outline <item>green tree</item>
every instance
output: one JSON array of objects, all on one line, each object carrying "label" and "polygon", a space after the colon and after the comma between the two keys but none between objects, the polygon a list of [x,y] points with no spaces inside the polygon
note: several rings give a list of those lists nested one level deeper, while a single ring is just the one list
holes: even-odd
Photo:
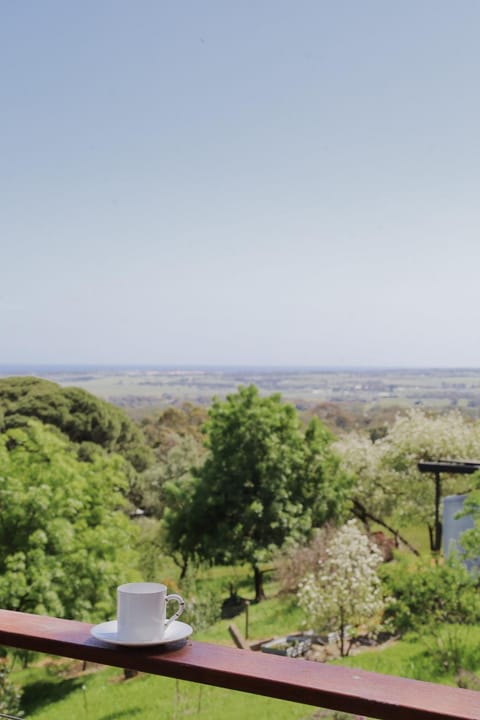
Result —
[{"label": "green tree", "polygon": [[348,496],[348,486],[344,476],[340,473],[331,449],[332,435],[315,419],[304,429],[293,406],[282,402],[279,394],[261,398],[255,386],[248,386],[227,397],[225,401],[215,400],[210,408],[207,426],[208,455],[198,474],[198,482],[194,485],[190,507],[190,551],[205,559],[221,563],[250,563],[254,572],[256,600],[261,600],[264,596],[261,565],[272,557],[272,550],[281,547],[289,537],[294,540],[307,537],[313,528],[343,513]]},{"label": "green tree", "polygon": [[185,577],[191,556],[193,509],[192,504],[197,482],[194,473],[201,465],[205,450],[192,435],[186,435],[168,451],[165,461],[154,465],[145,472],[142,477],[144,506],[148,514],[160,520],[159,541],[164,550],[170,555],[181,570],[181,580]]},{"label": "green tree", "polygon": [[179,567],[181,572],[181,578],[184,579],[191,556],[190,549],[191,541],[190,534],[191,520],[190,507],[195,481],[191,470],[199,466],[205,453],[203,427],[207,417],[207,411],[202,407],[186,402],[180,407],[169,407],[156,414],[144,417],[141,421],[141,427],[149,446],[153,451],[156,461],[142,473],[138,487],[141,498],[141,505],[149,519],[149,531],[144,538],[149,547],[143,545],[142,558],[147,560],[147,564],[144,568],[148,575],[152,574],[153,547],[158,548],[158,552],[165,552],[171,556]]},{"label": "green tree", "polygon": [[152,449],[158,463],[166,462],[169,451],[188,438],[193,439],[199,446],[204,443],[203,427],[207,419],[207,410],[203,407],[186,402],[179,407],[169,406],[160,412],[153,415],[148,415],[140,420],[140,425],[148,445]]},{"label": "green tree", "polygon": [[93,443],[100,446],[109,452],[119,453],[125,457],[137,472],[144,471],[152,461],[151,452],[145,443],[144,437],[139,427],[120,409],[80,388],[63,388],[53,382],[33,377],[11,377],[0,379],[0,430],[21,426],[30,418],[36,418],[47,424],[57,427],[75,443]]},{"label": "green tree", "polygon": [[168,502],[166,486],[171,485],[182,487],[194,467],[200,467],[205,452],[203,446],[199,445],[193,437],[188,435],[170,448],[164,461],[154,464],[143,473],[141,478],[143,499],[143,506],[148,515],[161,519],[164,513],[165,507]]},{"label": "green tree", "polygon": [[183,579],[186,575],[190,560],[197,558],[199,542],[198,535],[200,525],[196,516],[197,509],[196,504],[196,494],[199,481],[191,472],[187,472],[174,480],[168,481],[164,487],[164,494],[166,501],[166,505],[161,523],[161,532],[162,544],[166,552],[170,555],[181,570],[180,578]]},{"label": "green tree", "polygon": [[89,620],[104,619],[114,611],[116,584],[130,577],[135,566],[135,556],[129,549],[133,541],[135,529],[123,511],[126,483],[125,460],[119,455],[107,454],[98,447],[87,463],[78,459],[78,448],[58,431],[35,420],[28,420],[24,426],[10,429],[0,435],[0,603],[2,607],[23,611]]}]

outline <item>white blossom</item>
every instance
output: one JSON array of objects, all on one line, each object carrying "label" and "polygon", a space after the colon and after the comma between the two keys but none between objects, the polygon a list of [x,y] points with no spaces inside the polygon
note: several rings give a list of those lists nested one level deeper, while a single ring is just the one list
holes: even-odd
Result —
[{"label": "white blossom", "polygon": [[[344,436],[336,444],[336,449],[341,457],[343,468],[355,477],[354,496],[371,512],[380,516],[394,518],[402,524],[419,521],[432,523],[434,503],[434,484],[431,477],[419,472],[417,467],[418,461],[461,460],[480,460],[480,423],[469,420],[456,411],[434,416],[416,408],[398,417],[383,438],[373,442],[366,433],[355,432]],[[442,475],[443,494],[455,493],[465,488],[465,477]]]},{"label": "white blossom", "polygon": [[338,630],[342,654],[344,654],[346,631],[348,626],[357,627],[378,615],[383,608],[380,581],[376,570],[382,561],[381,553],[361,530],[355,520],[351,520],[337,531],[327,547],[325,559],[319,563],[318,572],[307,575],[301,584],[298,596],[299,604],[318,631],[327,630]]}]

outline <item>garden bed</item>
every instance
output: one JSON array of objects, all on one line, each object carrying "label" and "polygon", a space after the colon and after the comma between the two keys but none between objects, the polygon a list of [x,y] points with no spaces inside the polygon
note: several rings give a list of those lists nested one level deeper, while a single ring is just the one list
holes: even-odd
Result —
[{"label": "garden bed", "polygon": [[274,639],[261,645],[261,651],[263,652],[291,657],[300,657],[306,654],[311,648],[313,641],[313,634],[305,634],[296,634]]}]

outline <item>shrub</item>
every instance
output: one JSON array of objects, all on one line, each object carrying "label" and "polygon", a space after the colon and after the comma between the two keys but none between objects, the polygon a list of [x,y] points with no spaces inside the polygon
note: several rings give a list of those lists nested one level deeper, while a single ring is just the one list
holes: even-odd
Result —
[{"label": "shrub", "polygon": [[8,666],[8,661],[6,657],[2,657],[0,660],[0,714],[7,715],[15,715],[18,717],[22,717],[23,713],[20,709],[20,705],[22,693],[21,689],[10,680],[10,669]]},{"label": "shrub", "polygon": [[385,620],[393,630],[403,633],[441,623],[473,624],[480,619],[480,602],[476,581],[458,561],[450,560],[442,565],[433,565],[424,561],[411,568],[404,561],[383,567],[382,573],[387,593],[390,597],[385,610]]},{"label": "shrub", "polygon": [[293,543],[284,547],[282,551],[278,553],[274,560],[276,576],[280,586],[280,592],[287,593],[296,593],[307,574],[317,572],[320,563],[325,560],[327,546],[335,531],[333,526],[327,525],[317,531],[309,543]]},{"label": "shrub", "polygon": [[434,634],[423,639],[427,648],[430,659],[447,674],[455,674],[471,672],[477,669],[480,663],[480,649],[477,642],[472,636],[471,629],[467,626],[455,624],[448,624],[437,628]]}]

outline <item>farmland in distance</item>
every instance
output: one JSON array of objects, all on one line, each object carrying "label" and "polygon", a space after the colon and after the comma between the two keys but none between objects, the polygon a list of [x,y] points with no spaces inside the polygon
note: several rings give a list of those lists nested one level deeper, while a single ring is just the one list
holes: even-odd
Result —
[{"label": "farmland in distance", "polygon": [[294,403],[300,409],[308,409],[320,403],[332,403],[359,409],[421,406],[438,410],[457,408],[476,417],[480,415],[480,369],[430,368],[335,368],[201,367],[43,366],[12,366],[0,366],[0,376],[31,375],[51,380],[63,386],[77,386],[126,409],[135,410],[159,408],[188,402],[209,405],[213,397],[223,398],[241,385],[255,384],[262,394],[280,393],[284,399]]}]

